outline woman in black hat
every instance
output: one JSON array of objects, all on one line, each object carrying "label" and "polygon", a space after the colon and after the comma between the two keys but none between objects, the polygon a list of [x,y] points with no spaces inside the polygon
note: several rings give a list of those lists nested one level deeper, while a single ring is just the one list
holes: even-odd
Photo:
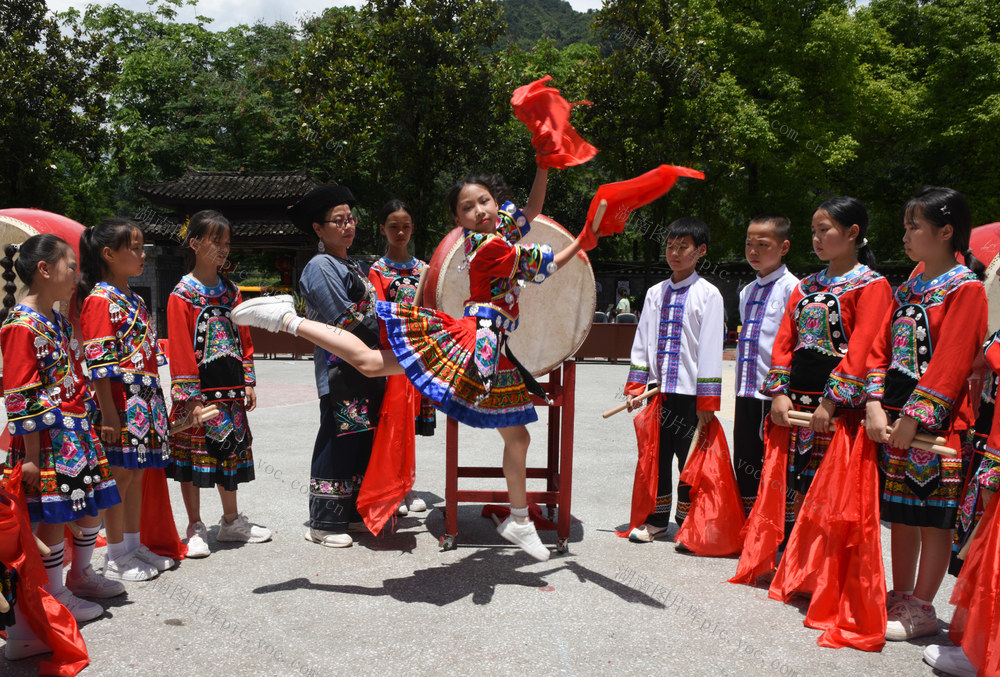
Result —
[{"label": "woman in black hat", "polygon": [[[355,506],[358,492],[369,461],[379,407],[384,389],[384,378],[366,378],[345,362],[320,347],[314,350],[316,383],[320,398],[320,425],[315,442],[311,466],[309,498],[309,526],[305,533],[305,539],[329,547],[349,547],[354,540],[347,532],[352,523],[361,522]],[[350,190],[344,186],[324,185],[313,190],[288,210],[296,227],[319,237],[319,251],[304,268],[299,284],[300,291],[305,298],[308,318],[352,332],[371,347],[377,346],[379,330],[375,312],[376,292],[358,264],[349,258],[347,251],[354,241],[356,220],[352,212],[356,202]]]}]

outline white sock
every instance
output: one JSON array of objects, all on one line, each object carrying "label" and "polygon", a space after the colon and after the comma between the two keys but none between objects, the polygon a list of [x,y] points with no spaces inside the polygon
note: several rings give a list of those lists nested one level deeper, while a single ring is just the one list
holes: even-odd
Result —
[{"label": "white sock", "polygon": [[511,506],[510,510],[510,514],[518,524],[526,524],[530,522],[528,507],[518,508]]},{"label": "white sock", "polygon": [[21,609],[21,603],[15,603],[13,607],[15,623],[14,625],[6,629],[9,640],[32,640],[37,639]]},{"label": "white sock", "polygon": [[903,595],[912,596],[913,592],[913,590],[898,590],[894,589],[893,592]]},{"label": "white sock", "polygon": [[141,545],[139,532],[125,532],[123,535],[123,540],[124,546],[127,552],[131,552],[137,549]]},{"label": "white sock", "polygon": [[50,556],[43,556],[42,560],[45,567],[49,582],[44,588],[50,594],[54,596],[59,594],[64,589],[63,574],[63,558],[64,542],[62,540],[57,544],[48,546],[51,552]]},{"label": "white sock", "polygon": [[92,527],[80,527],[82,534],[79,538],[74,536],[73,541],[73,556],[70,573],[75,577],[82,576],[84,570],[90,566],[100,526]]},{"label": "white sock", "polygon": [[915,602],[923,606],[925,606],[933,608],[933,606],[932,601],[923,600],[918,598],[917,599],[915,596],[911,598]]},{"label": "white sock", "polygon": [[297,336],[297,330],[304,318],[301,317],[293,313],[289,313],[282,321],[282,330]]}]

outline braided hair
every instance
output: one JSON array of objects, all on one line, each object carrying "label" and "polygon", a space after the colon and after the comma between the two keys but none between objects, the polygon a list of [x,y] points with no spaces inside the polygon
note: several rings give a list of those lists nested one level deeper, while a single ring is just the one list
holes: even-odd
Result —
[{"label": "braided hair", "polygon": [[4,290],[3,306],[0,310],[0,322],[4,321],[16,302],[15,296],[17,289],[15,279],[19,278],[25,286],[31,288],[39,262],[43,261],[53,266],[71,249],[63,239],[51,234],[39,234],[30,237],[21,244],[8,244],[4,251],[5,256],[0,261],[0,266],[3,270]]}]

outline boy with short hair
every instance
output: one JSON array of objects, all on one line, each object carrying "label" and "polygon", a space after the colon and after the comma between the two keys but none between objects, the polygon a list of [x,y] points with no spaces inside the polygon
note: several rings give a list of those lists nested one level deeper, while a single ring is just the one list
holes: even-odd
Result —
[{"label": "boy with short hair", "polygon": [[735,390],[736,395],[733,437],[735,470],[745,513],[748,517],[756,501],[764,455],[763,422],[770,409],[771,399],[759,391],[770,368],[772,348],[789,298],[799,280],[787,269],[782,260],[790,248],[790,220],[779,214],[761,214],[751,220],[747,230],[745,253],[748,263],[757,273],[756,279],[740,291],[740,318],[742,324],[738,341]]},{"label": "boy with short hair", "polygon": [[[672,271],[671,278],[653,286],[647,292],[632,348],[631,367],[625,390],[629,411],[638,406],[633,399],[648,388],[659,386],[662,410],[660,421],[659,471],[654,512],[646,518],[646,522],[629,533],[632,542],[650,542],[659,535],[666,535],[672,504],[672,468],[674,456],[678,461],[678,472],[683,469],[696,426],[701,421],[707,424],[719,409],[721,392],[721,366],[723,347],[723,300],[719,290],[696,273],[697,262],[706,254],[709,237],[708,225],[696,218],[685,217],[671,223],[666,232],[666,257]],[[676,522],[682,524],[690,506],[689,485],[679,483]]]}]

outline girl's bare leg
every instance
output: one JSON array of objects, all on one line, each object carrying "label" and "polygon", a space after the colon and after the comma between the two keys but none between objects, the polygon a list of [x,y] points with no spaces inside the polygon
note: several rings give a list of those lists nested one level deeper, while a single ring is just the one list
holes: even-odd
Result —
[{"label": "girl's bare leg", "polygon": [[523,508],[528,506],[526,492],[526,456],[528,447],[530,443],[530,434],[524,425],[497,429],[504,441],[503,470],[507,485],[510,505],[514,508]]},{"label": "girl's bare leg", "polygon": [[892,523],[891,531],[892,590],[905,591],[914,590],[918,562],[921,552],[921,528],[899,523]]},{"label": "girl's bare leg", "polygon": [[932,603],[949,567],[953,534],[952,530],[941,529],[930,527],[920,527],[921,547],[918,573],[913,596]]},{"label": "girl's bare leg", "polygon": [[304,318],[297,328],[296,334],[340,357],[366,376],[372,377],[393,375],[405,373],[391,350],[379,350],[371,349],[351,333],[337,327]]}]

